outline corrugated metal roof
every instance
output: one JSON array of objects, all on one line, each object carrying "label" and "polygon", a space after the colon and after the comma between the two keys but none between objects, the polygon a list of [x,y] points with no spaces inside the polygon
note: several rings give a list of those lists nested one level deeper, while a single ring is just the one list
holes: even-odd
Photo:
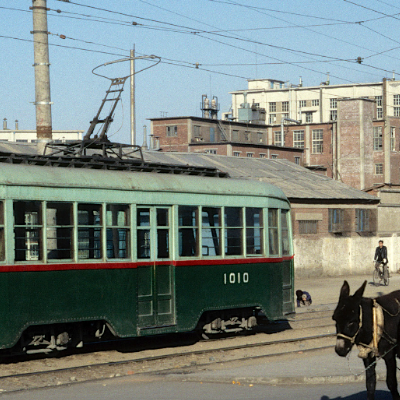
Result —
[{"label": "corrugated metal roof", "polygon": [[266,159],[222,156],[200,153],[166,153],[149,151],[144,153],[144,159],[152,162],[179,163],[215,167],[229,174],[233,178],[255,179],[273,184],[281,188],[289,199],[351,200],[357,200],[364,201],[379,202],[379,198],[317,173],[312,172],[305,168],[287,160],[283,159]]},{"label": "corrugated metal roof", "polygon": [[[379,198],[317,173],[284,159],[266,159],[224,156],[200,153],[167,153],[152,151],[143,151],[145,161],[150,162],[212,167],[228,173],[233,178],[250,179],[257,180],[273,184],[280,188],[290,200],[320,200],[327,201],[332,200],[336,201],[371,202],[379,202]],[[0,143],[0,151],[27,154],[37,154],[36,146],[18,145],[14,144]]]}]

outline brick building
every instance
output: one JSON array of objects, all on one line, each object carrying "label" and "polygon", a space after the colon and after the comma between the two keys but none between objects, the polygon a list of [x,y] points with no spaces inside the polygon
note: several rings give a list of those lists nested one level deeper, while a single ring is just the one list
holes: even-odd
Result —
[{"label": "brick building", "polygon": [[161,152],[179,152],[202,153],[254,158],[282,158],[287,159],[299,165],[303,165],[303,149],[287,146],[275,145],[269,134],[266,124],[246,124],[224,120],[194,117],[171,117],[169,118],[157,118],[151,119],[151,141]]},{"label": "brick building", "polygon": [[289,124],[279,126],[247,123],[191,117],[159,118],[151,119],[151,131],[162,152],[193,152],[237,156],[241,157],[286,159],[357,188],[362,189],[385,182],[400,183],[400,117],[386,117],[382,119],[375,118],[376,100],[362,98],[337,100],[337,117],[335,121],[321,123]]}]

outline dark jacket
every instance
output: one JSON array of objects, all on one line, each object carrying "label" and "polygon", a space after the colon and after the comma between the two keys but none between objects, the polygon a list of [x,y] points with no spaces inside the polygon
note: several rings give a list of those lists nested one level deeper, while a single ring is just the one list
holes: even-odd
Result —
[{"label": "dark jacket", "polygon": [[387,254],[387,250],[386,246],[382,246],[382,248],[379,247],[379,245],[376,249],[375,254],[374,260],[375,258],[375,260],[380,262],[384,260],[382,259],[386,259],[386,264],[388,261]]}]

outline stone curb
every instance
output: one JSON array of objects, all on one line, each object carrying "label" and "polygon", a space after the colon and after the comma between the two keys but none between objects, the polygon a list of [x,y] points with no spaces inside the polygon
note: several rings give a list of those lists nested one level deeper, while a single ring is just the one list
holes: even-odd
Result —
[{"label": "stone curb", "polygon": [[[187,382],[218,383],[222,383],[226,384],[229,383],[241,385],[274,385],[278,386],[301,385],[312,385],[335,384],[356,383],[361,382],[365,382],[365,374],[360,375],[347,375],[342,376],[338,375],[331,376],[311,377],[302,376],[292,377],[256,377],[252,378],[246,377],[233,377],[229,378],[225,377],[218,378],[206,377],[203,378],[199,377],[188,377],[179,380]],[[381,374],[377,374],[377,380],[382,381],[386,381],[386,375]]]}]

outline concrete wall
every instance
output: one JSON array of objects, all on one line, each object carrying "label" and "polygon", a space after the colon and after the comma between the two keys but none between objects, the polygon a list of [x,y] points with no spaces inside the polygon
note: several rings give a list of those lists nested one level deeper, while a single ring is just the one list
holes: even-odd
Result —
[{"label": "concrete wall", "polygon": [[[299,238],[294,238],[295,266],[295,273],[296,277],[306,277],[329,276],[367,274],[371,274],[372,279],[373,263],[372,262],[378,242],[381,237],[354,237],[336,238],[324,237],[314,240]],[[393,273],[400,269],[400,237],[395,235],[383,238],[384,244],[388,249],[389,269]]]}]

